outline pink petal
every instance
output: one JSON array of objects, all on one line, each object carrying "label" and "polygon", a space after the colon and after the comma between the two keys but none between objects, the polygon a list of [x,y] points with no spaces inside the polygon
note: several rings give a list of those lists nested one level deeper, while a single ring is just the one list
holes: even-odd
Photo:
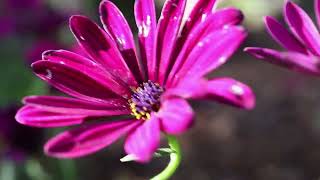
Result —
[{"label": "pink petal", "polygon": [[32,67],[35,73],[41,78],[60,90],[72,96],[83,99],[87,100],[96,101],[101,101],[119,97],[115,92],[122,94],[122,96],[129,96],[130,94],[129,90],[118,84],[112,80],[107,78],[108,77],[97,68],[93,69],[90,67],[79,64],[73,63],[63,64],[50,61],[38,61],[34,63],[33,62]]},{"label": "pink petal", "polygon": [[43,56],[43,60],[47,60],[56,63],[67,65],[72,67],[76,67],[80,68],[80,72],[86,69],[88,75],[92,72],[98,73],[101,77],[102,81],[104,81],[109,82],[109,83],[108,87],[114,92],[120,92],[119,96],[120,95],[124,95],[120,93],[122,92],[126,93],[127,91],[127,87],[123,84],[118,83],[115,78],[111,74],[101,67],[101,65],[94,62],[87,58],[69,51],[63,50],[48,50],[50,51],[45,51],[42,56]]},{"label": "pink petal", "polygon": [[307,50],[301,42],[294,37],[296,36],[293,35],[285,28],[275,19],[272,17],[267,16],[266,18],[265,16],[265,23],[269,33],[273,38],[274,39],[285,48],[290,51],[296,51],[304,54],[308,54]]},{"label": "pink petal", "polygon": [[229,57],[235,52],[247,35],[244,29],[240,27],[236,26],[229,26],[220,30],[210,32],[199,40],[194,48],[192,49],[185,62],[173,77],[174,77],[173,83],[177,83],[179,80],[191,78],[199,78],[202,76],[215,69],[226,62]]},{"label": "pink petal", "polygon": [[90,154],[107,147],[133,128],[137,126],[140,122],[136,120],[121,120],[123,121],[107,122],[85,126],[64,132],[58,135],[47,142],[44,148],[45,152],[50,156],[61,158],[75,158]]},{"label": "pink petal", "polygon": [[216,4],[216,0],[199,0],[193,9],[184,27],[183,26],[182,34],[189,34],[189,31],[190,33],[192,29],[205,20],[207,16],[209,16],[212,12],[213,14],[214,7]]},{"label": "pink petal", "polygon": [[164,132],[169,134],[176,135],[183,133],[191,127],[193,123],[193,116],[194,114],[192,109],[186,100],[185,100],[178,98],[171,98],[163,101],[160,109],[157,115],[161,120],[161,127]]},{"label": "pink petal", "polygon": [[178,42],[175,53],[177,53],[173,57],[176,59],[174,64],[169,75],[167,85],[168,83],[169,87],[173,77],[177,72],[177,71],[181,69],[183,64],[186,60],[188,56],[197,45],[199,41],[207,36],[211,33],[215,33],[215,31],[219,30],[224,27],[228,27],[229,26],[238,24],[242,21],[243,17],[241,11],[231,8],[225,8],[227,9],[222,9],[212,14],[201,23],[200,23],[195,27],[193,29],[189,34],[184,36],[182,34]]},{"label": "pink petal", "polygon": [[39,127],[45,127],[43,128],[52,127],[61,127],[73,125],[80,124],[84,121],[87,116],[83,115],[70,114],[56,113],[47,111],[41,108],[36,107],[28,105],[27,105],[23,107],[17,112],[15,119],[20,123],[28,126]]},{"label": "pink petal", "polygon": [[294,52],[281,52],[274,50],[265,48],[261,48],[249,47],[244,50],[253,56],[259,59],[261,59],[274,64],[278,65],[297,71],[315,75],[319,75],[320,72],[319,67],[320,62],[319,58],[311,55],[309,56],[302,54]]},{"label": "pink petal", "polygon": [[93,22],[87,18],[83,16],[72,16],[70,20],[70,27],[78,42],[96,62],[104,66],[104,68],[114,76],[118,81],[122,81],[127,84],[131,86],[136,86],[137,83],[128,66],[127,66],[120,53],[117,46],[111,37],[104,31],[100,28]]},{"label": "pink petal", "polygon": [[210,98],[218,101],[224,103],[249,110],[254,108],[255,104],[255,96],[250,87],[240,82],[230,78],[221,78],[217,79],[214,79],[209,81],[207,87],[207,93],[206,98]]},{"label": "pink petal", "polygon": [[46,60],[59,63],[68,63],[70,62],[77,63],[92,67],[96,65],[96,63],[89,59],[85,57],[69,51],[65,50],[47,50],[49,51],[45,51],[42,55],[42,59],[45,60]]},{"label": "pink petal", "polygon": [[66,114],[70,115],[72,114],[76,115],[99,116],[125,115],[131,114],[127,107],[127,102],[123,99],[111,99],[108,101],[103,103],[95,102],[91,102],[73,98],[62,97],[56,96],[30,96],[25,98],[24,98],[23,102],[28,105],[31,105],[38,108],[49,112]]},{"label": "pink petal", "polygon": [[[141,59],[148,76],[153,76],[154,72],[153,68],[155,65],[155,61],[156,61],[154,57],[155,52],[156,30],[157,23],[156,20],[156,16],[154,0],[136,0],[134,9],[135,13],[135,18],[138,29],[139,44],[140,50]],[[149,79],[155,78],[153,77],[149,77]]]},{"label": "pink petal", "polygon": [[159,67],[159,72],[156,76],[161,84],[165,81],[167,69],[173,62],[170,62],[170,57],[174,51],[174,46],[176,42],[180,28],[186,4],[186,0],[171,0],[165,2],[159,21],[157,32],[157,41],[156,56],[156,60],[158,64],[153,68],[156,74]]},{"label": "pink petal", "polygon": [[126,153],[132,155],[136,158],[138,162],[143,162],[141,163],[148,162],[152,158],[153,154],[157,149],[159,145],[160,141],[160,123],[158,118],[153,114],[152,113],[151,118],[152,119],[147,120],[140,126],[136,128],[133,132],[129,133],[127,138],[125,142],[125,149]]},{"label": "pink petal", "polygon": [[180,82],[178,86],[172,89],[168,89],[164,95],[165,98],[175,97],[179,97],[187,99],[191,98],[192,99],[209,99],[234,106],[246,109],[252,109],[255,104],[255,97],[251,89],[246,85],[233,79],[229,78],[221,78],[217,79],[209,80],[209,81],[202,79],[191,79]]},{"label": "pink petal", "polygon": [[320,26],[320,0],[315,0],[314,3],[315,12],[318,25],[319,28]]},{"label": "pink petal", "polygon": [[105,30],[110,34],[115,42],[116,42],[124,60],[126,61],[126,63],[135,76],[140,84],[143,80],[142,67],[140,66],[137,58],[135,45],[133,35],[129,26],[125,18],[121,12],[112,2],[107,0],[103,0],[100,4],[100,9],[101,21],[104,25]]},{"label": "pink petal", "polygon": [[309,48],[310,48],[310,51],[316,55],[320,55],[320,41],[319,43],[320,36],[318,31],[316,27],[309,16],[298,6],[292,2],[288,1],[285,7],[285,16],[286,20],[290,27],[293,33]]}]

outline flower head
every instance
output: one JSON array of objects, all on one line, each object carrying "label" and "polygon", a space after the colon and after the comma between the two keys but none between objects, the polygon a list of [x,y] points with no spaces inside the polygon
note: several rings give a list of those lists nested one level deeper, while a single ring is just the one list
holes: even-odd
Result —
[{"label": "flower head", "polygon": [[[320,36],[319,32],[317,28],[310,18],[307,13],[296,4],[290,1],[287,1],[284,8],[284,17],[291,31],[281,25],[277,20],[272,17],[267,16],[264,20],[268,31],[272,38],[280,44],[287,51],[281,52],[276,50],[265,48],[249,47],[245,49],[245,51],[257,58],[262,59],[275,64],[297,71],[315,75],[320,75]],[[320,19],[320,0],[315,0],[315,10],[317,19],[319,25]]]},{"label": "flower head", "polygon": [[[70,27],[81,47],[86,51],[88,58],[65,50],[47,51],[43,53],[43,59],[32,64],[33,71],[42,79],[72,97],[42,96],[31,96],[24,99],[25,106],[17,113],[16,118],[18,122],[26,125],[38,127],[57,127],[81,124],[81,127],[64,132],[50,140],[45,146],[45,152],[49,155],[62,158],[70,158],[83,156],[97,151],[109,145],[126,134],[126,138],[124,147],[127,154],[133,155],[140,162],[148,162],[159,145],[161,132],[173,135],[178,135],[186,131],[193,123],[193,111],[187,101],[189,99],[210,99],[247,109],[254,108],[254,96],[250,88],[242,83],[230,78],[220,78],[209,80],[203,78],[206,74],[222,65],[235,51],[246,36],[246,32],[239,26],[243,17],[239,10],[230,8],[214,10],[215,0],[199,0],[186,22],[182,22],[186,0],[167,0],[157,25],[154,0],[136,0],[135,7],[135,16],[139,34],[138,34],[140,49],[139,55],[134,43],[133,35],[126,20],[118,9],[112,2],[105,0],[100,3],[100,15],[104,30],[84,16],[73,16],[70,20]],[[89,123],[93,118],[115,116],[118,120]],[[128,118],[119,118],[126,114]]]}]

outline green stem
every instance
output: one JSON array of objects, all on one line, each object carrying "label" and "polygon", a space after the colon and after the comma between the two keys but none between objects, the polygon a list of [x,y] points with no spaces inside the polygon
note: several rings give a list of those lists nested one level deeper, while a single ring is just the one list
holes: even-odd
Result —
[{"label": "green stem", "polygon": [[173,151],[170,155],[170,161],[166,168],[160,173],[151,179],[152,180],[166,180],[168,179],[174,174],[181,162],[181,149],[178,141],[176,137],[172,136],[167,136],[169,146]]}]

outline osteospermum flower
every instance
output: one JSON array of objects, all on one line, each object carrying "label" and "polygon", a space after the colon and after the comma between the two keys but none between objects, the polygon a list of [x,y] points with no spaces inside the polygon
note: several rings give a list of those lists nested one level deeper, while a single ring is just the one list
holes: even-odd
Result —
[{"label": "osteospermum flower", "polygon": [[[245,51],[257,58],[262,59],[267,61],[287,68],[306,73],[316,75],[320,75],[320,70],[319,66],[320,62],[320,36],[319,32],[316,27],[307,13],[296,4],[292,2],[287,1],[284,8],[284,17],[288,26],[289,24],[290,31],[279,23],[277,20],[270,16],[265,17],[265,23],[268,31],[272,38],[277,41],[280,45],[286,49],[286,51],[282,52],[276,50],[265,48],[250,47],[245,49]],[[320,21],[320,0],[315,0],[315,9],[318,25]]]},{"label": "osteospermum flower", "polygon": [[[203,78],[206,74],[222,65],[234,52],[247,35],[243,28],[237,26],[244,18],[238,9],[229,8],[213,11],[215,0],[199,0],[184,26],[182,20],[186,4],[186,0],[168,0],[165,4],[160,18],[157,25],[154,0],[135,0],[135,17],[139,32],[140,55],[138,56],[132,33],[124,17],[114,4],[107,0],[100,3],[100,14],[104,30],[84,16],[73,16],[70,20],[70,27],[80,45],[88,53],[88,58],[63,50],[43,52],[43,59],[32,64],[33,71],[42,79],[72,97],[40,96],[31,96],[24,99],[25,106],[17,113],[16,118],[18,122],[26,125],[38,127],[57,127],[81,124],[81,127],[64,132],[50,140],[45,146],[45,151],[48,155],[63,158],[71,158],[83,156],[97,151],[111,144],[122,136],[126,135],[124,146],[126,153],[134,157],[138,162],[148,162],[159,145],[161,132],[172,135],[177,135],[187,130],[193,123],[193,111],[186,99],[210,99],[247,109],[254,108],[254,96],[249,87],[231,78],[221,78],[209,80]],[[92,118],[129,115],[121,120],[108,120],[87,124]]]}]

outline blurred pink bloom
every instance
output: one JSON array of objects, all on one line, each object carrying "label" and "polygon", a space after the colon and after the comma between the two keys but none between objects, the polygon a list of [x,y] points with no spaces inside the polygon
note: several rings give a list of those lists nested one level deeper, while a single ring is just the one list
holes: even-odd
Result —
[{"label": "blurred pink bloom", "polygon": [[[311,19],[306,12],[297,5],[291,1],[287,1],[284,8],[284,16],[287,23],[289,25],[290,31],[286,28],[281,25],[277,20],[272,17],[265,17],[265,23],[268,31],[272,38],[279,43],[282,47],[287,50],[284,52],[280,52],[276,50],[266,48],[250,47],[246,48],[245,51],[257,58],[265,60],[272,63],[297,71],[315,75],[320,75],[320,36],[319,32],[314,24]],[[320,25],[320,0],[315,0],[315,8],[316,16],[318,21],[318,25]]]},{"label": "blurred pink bloom", "polygon": [[52,49],[58,49],[61,45],[50,40],[40,40],[36,42],[29,48],[28,48],[25,56],[28,64],[32,64],[32,63],[41,59],[42,59],[41,53],[45,51],[45,50]]},{"label": "blurred pink bloom", "polygon": [[40,147],[39,144],[43,137],[43,132],[41,129],[37,129],[24,126],[18,123],[14,119],[15,115],[19,107],[13,106],[9,106],[4,108],[0,108],[0,138],[2,143],[5,147],[5,151],[1,158],[4,156],[9,159],[17,161],[24,160],[30,155],[38,151]]},{"label": "blurred pink bloom", "polygon": [[[186,3],[185,0],[167,0],[157,25],[155,7],[153,0],[136,0],[135,7],[135,16],[139,33],[140,57],[134,43],[133,35],[127,22],[119,10],[112,2],[105,0],[100,3],[100,14],[104,29],[99,26],[84,16],[73,16],[70,20],[70,27],[81,47],[86,51],[88,58],[65,50],[47,51],[43,53],[43,59],[32,64],[33,71],[42,79],[67,94],[74,97],[40,96],[31,96],[24,99],[25,106],[16,114],[17,121],[26,125],[38,127],[57,127],[81,124],[81,127],[64,132],[50,140],[45,146],[45,151],[48,155],[61,158],[71,158],[83,156],[97,151],[111,144],[122,136],[127,135],[124,146],[126,153],[134,156],[138,162],[146,162],[150,160],[159,145],[161,132],[173,135],[178,135],[186,131],[193,123],[193,110],[186,100],[191,99],[209,99],[225,103],[242,108],[250,109],[254,107],[255,99],[251,89],[242,83],[230,78],[204,79],[205,75],[224,64],[231,55],[235,52],[246,36],[245,30],[238,25],[242,22],[243,16],[239,10],[230,8],[212,11],[216,0],[201,0],[197,3],[185,25],[181,26]],[[117,117],[124,120],[98,122],[87,124],[83,124],[99,117]],[[122,117],[127,114],[127,118]]]}]

